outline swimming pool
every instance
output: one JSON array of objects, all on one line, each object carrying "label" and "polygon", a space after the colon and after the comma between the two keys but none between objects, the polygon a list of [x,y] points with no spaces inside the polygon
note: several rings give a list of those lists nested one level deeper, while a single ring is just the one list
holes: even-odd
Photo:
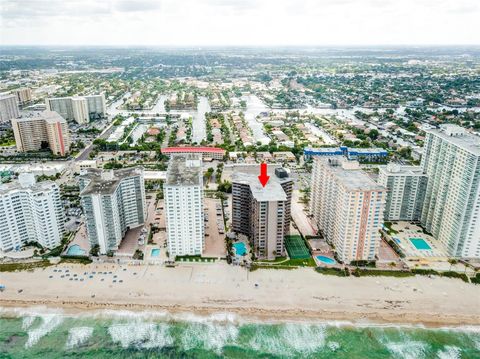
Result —
[{"label": "swimming pool", "polygon": [[151,257],[158,257],[160,254],[160,249],[156,248],[153,248],[151,251]]},{"label": "swimming pool", "polygon": [[70,246],[67,251],[66,254],[72,256],[84,256],[86,255],[86,251],[81,248],[80,247],[80,246],[75,244],[75,245]]},{"label": "swimming pool", "polygon": [[398,238],[395,237],[393,238],[394,240],[397,244],[401,244],[401,240]]},{"label": "swimming pool", "polygon": [[235,248],[235,252],[237,256],[244,256],[246,253],[246,247],[244,243],[242,242],[237,242],[239,243],[234,243],[233,246]]},{"label": "swimming pool", "polygon": [[336,263],[336,261],[332,258],[324,256],[317,256],[316,258],[320,261],[326,264],[332,265]]},{"label": "swimming pool", "polygon": [[420,238],[409,238],[410,241],[417,250],[431,250],[431,248],[430,246],[424,239]]}]

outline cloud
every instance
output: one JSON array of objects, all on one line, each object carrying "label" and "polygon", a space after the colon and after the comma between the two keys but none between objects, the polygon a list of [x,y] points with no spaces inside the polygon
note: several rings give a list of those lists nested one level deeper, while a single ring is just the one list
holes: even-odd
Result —
[{"label": "cloud", "polygon": [[456,44],[480,43],[480,5],[479,0],[158,0],[0,0],[0,44],[74,44],[117,45],[251,45],[360,44]]},{"label": "cloud", "polygon": [[140,12],[147,11],[156,10],[160,9],[161,5],[161,0],[134,0],[136,1],[128,0],[118,0],[113,3],[115,10],[122,12]]}]

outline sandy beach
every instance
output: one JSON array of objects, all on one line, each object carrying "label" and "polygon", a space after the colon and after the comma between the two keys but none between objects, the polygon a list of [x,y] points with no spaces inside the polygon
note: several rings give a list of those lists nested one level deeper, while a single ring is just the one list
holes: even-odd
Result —
[{"label": "sandy beach", "polygon": [[15,307],[41,305],[73,311],[104,309],[139,310],[164,310],[172,312],[191,312],[201,314],[229,312],[252,318],[282,320],[331,320],[366,321],[380,323],[422,324],[428,326],[480,325],[480,286],[465,283],[457,279],[418,277],[400,278],[378,277],[357,278],[353,277],[343,278],[318,274],[312,269],[281,270],[267,269],[248,272],[242,268],[229,266],[224,263],[182,265],[176,268],[167,268],[160,266],[124,266],[108,264],[77,265],[73,264],[54,266],[29,272],[5,272],[0,274],[0,283],[6,286],[6,290],[0,293],[0,307]]}]

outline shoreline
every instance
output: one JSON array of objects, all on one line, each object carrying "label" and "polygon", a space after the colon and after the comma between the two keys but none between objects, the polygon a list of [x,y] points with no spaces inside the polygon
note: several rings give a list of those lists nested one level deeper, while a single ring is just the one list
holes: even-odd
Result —
[{"label": "shoreline", "polygon": [[480,322],[478,318],[467,316],[461,318],[457,315],[440,316],[436,313],[429,314],[417,313],[379,313],[332,311],[323,311],[291,309],[281,310],[280,316],[278,310],[257,308],[198,306],[147,304],[116,302],[55,301],[51,300],[8,300],[0,299],[0,317],[10,314],[14,317],[18,316],[18,310],[30,308],[37,309],[58,310],[62,314],[68,316],[86,315],[91,316],[102,315],[107,317],[124,316],[125,312],[133,315],[145,313],[157,318],[170,319],[176,321],[188,321],[188,316],[198,317],[204,320],[209,318],[215,321],[233,321],[227,316],[234,314],[234,321],[249,323],[274,324],[297,323],[322,323],[358,327],[356,326],[415,327],[427,329],[444,329],[459,330],[463,327],[472,327],[480,329]]},{"label": "shoreline", "polygon": [[111,312],[114,317],[126,310],[141,318],[143,313],[148,317],[183,318],[198,316],[211,319],[232,317],[241,322],[344,322],[404,325],[420,325],[433,328],[449,326],[480,326],[480,307],[477,302],[480,297],[480,287],[451,278],[417,276],[402,278],[378,277],[341,277],[322,275],[308,268],[289,270],[259,270],[252,272],[222,263],[205,265],[199,264],[183,265],[173,269],[160,266],[135,266],[104,264],[63,264],[26,272],[6,272],[1,274],[1,281],[6,287],[0,294],[0,307],[14,308],[45,307],[47,311],[90,315],[96,311]]}]

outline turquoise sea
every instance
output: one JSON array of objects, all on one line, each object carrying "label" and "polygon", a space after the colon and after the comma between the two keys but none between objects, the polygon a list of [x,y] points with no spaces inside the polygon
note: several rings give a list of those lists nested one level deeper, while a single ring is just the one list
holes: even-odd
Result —
[{"label": "turquoise sea", "polygon": [[71,314],[38,307],[17,309],[0,309],[0,358],[203,358],[399,358],[480,358],[480,327],[430,329],[413,326],[377,325],[365,323],[327,322],[296,322],[284,323],[272,321],[268,323],[246,320],[236,315],[223,313],[207,316],[150,312],[104,311]]}]

